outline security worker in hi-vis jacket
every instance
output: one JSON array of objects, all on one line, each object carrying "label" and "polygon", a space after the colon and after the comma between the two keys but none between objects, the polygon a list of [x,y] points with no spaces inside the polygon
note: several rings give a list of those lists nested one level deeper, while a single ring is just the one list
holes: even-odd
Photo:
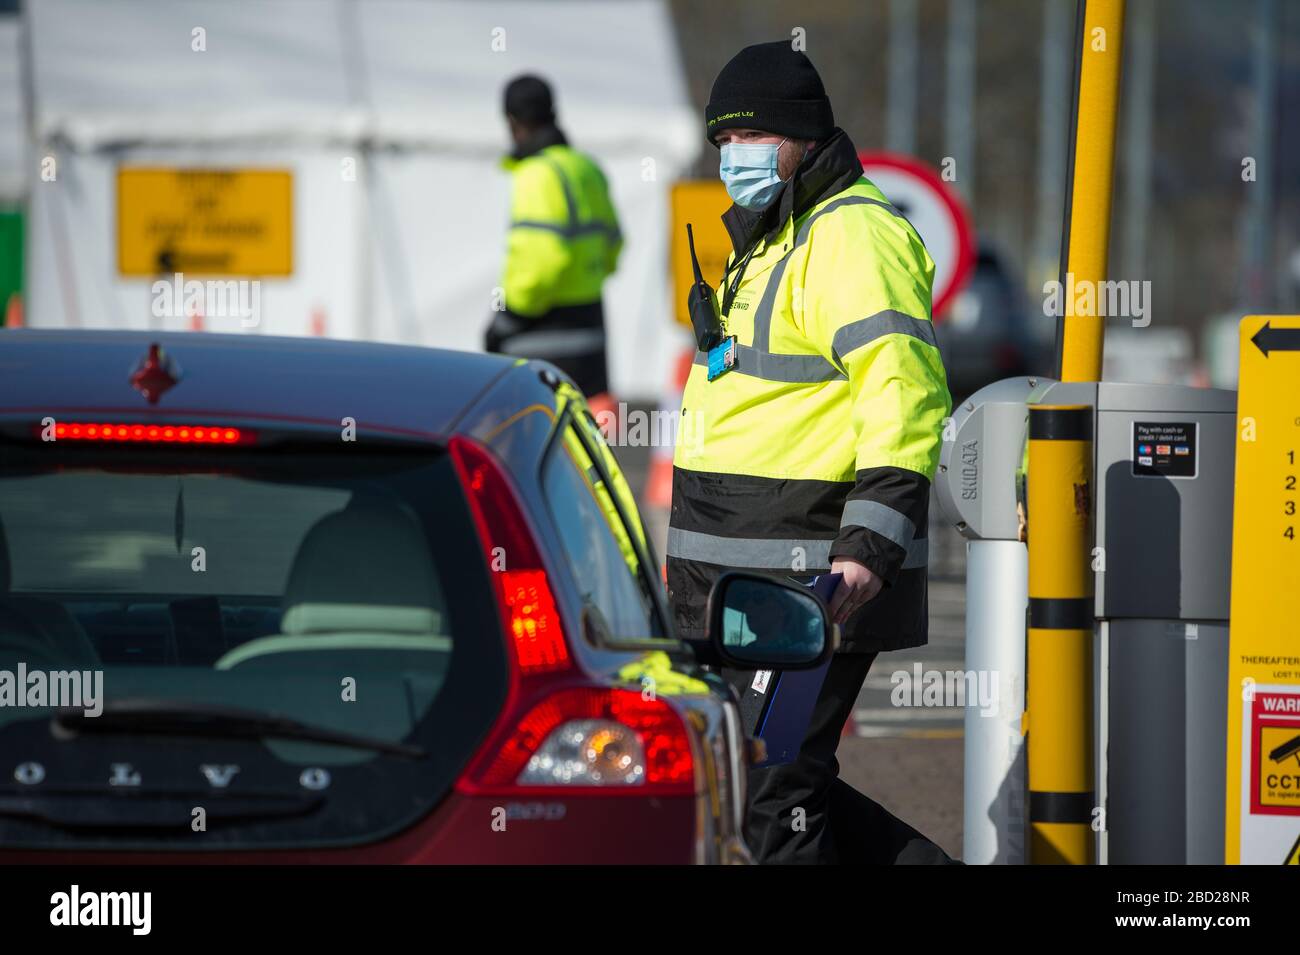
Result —
[{"label": "security worker in hi-vis jacket", "polygon": [[602,284],[615,268],[623,244],[604,175],[590,158],[571,147],[557,125],[550,86],[537,76],[523,75],[511,81],[504,90],[504,109],[515,148],[502,164],[512,174],[511,213],[503,278],[504,308],[496,313],[485,337],[486,350],[549,361],[567,373],[589,399],[608,391],[604,318],[601,297]]},{"label": "security worker in hi-vis jacket", "polygon": [[752,770],[746,840],[760,862],[836,862],[832,823],[839,783],[835,749],[876,653],[922,645],[927,641],[927,508],[950,398],[931,320],[932,259],[912,225],[864,175],[854,144],[835,123],[820,77],[809,58],[782,41],[746,47],[724,66],[713,86],[706,112],[706,138],[720,150],[720,174],[734,203],[722,218],[734,247],[718,292],[720,329],[698,351],[685,390],[674,467],[666,581],[682,634],[702,638],[709,587],[727,569],[755,569],[802,580],[831,571],[844,575],[829,608],[844,637],[830,667],[797,761]]}]

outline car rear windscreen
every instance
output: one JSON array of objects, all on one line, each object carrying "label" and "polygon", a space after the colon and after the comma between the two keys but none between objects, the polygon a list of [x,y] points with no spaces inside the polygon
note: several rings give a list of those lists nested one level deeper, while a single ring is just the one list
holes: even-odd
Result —
[{"label": "car rear windscreen", "polygon": [[436,805],[489,727],[506,695],[507,663],[481,548],[450,458],[429,448],[339,451],[304,444],[271,448],[3,447],[0,462],[0,847],[224,849],[340,845],[371,841],[410,825]]}]

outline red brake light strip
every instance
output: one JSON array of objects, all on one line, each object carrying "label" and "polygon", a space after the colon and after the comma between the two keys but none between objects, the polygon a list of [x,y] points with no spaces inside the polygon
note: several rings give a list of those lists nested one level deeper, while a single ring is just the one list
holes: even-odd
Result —
[{"label": "red brake light strip", "polygon": [[226,445],[245,443],[252,435],[238,428],[197,425],[105,423],[93,422],[61,422],[54,425],[54,436],[56,440],[185,444]]}]

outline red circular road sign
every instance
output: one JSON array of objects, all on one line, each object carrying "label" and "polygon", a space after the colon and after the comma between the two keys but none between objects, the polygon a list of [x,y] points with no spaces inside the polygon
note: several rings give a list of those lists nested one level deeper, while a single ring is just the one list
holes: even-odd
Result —
[{"label": "red circular road sign", "polygon": [[932,299],[932,316],[936,322],[942,318],[950,301],[969,279],[975,263],[975,238],[970,215],[958,196],[932,167],[913,157],[888,152],[860,152],[859,156],[865,174],[909,220],[924,242],[935,265]]}]

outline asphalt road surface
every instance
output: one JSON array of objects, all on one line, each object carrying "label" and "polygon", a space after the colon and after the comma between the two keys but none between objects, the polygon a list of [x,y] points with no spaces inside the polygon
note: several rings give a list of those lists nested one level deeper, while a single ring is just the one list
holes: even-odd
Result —
[{"label": "asphalt road surface", "polygon": [[[957,533],[942,523],[932,503],[929,644],[919,648],[880,654],[868,676],[838,751],[842,779],[930,838],[955,859],[962,855],[963,708],[956,706],[910,705],[919,699],[913,687],[918,671],[923,680],[929,674],[961,669],[964,665],[964,599],[965,547]],[[615,447],[616,454],[640,500],[646,484],[650,459],[649,448]],[[642,512],[660,558],[665,552],[667,511],[642,503]]]}]

